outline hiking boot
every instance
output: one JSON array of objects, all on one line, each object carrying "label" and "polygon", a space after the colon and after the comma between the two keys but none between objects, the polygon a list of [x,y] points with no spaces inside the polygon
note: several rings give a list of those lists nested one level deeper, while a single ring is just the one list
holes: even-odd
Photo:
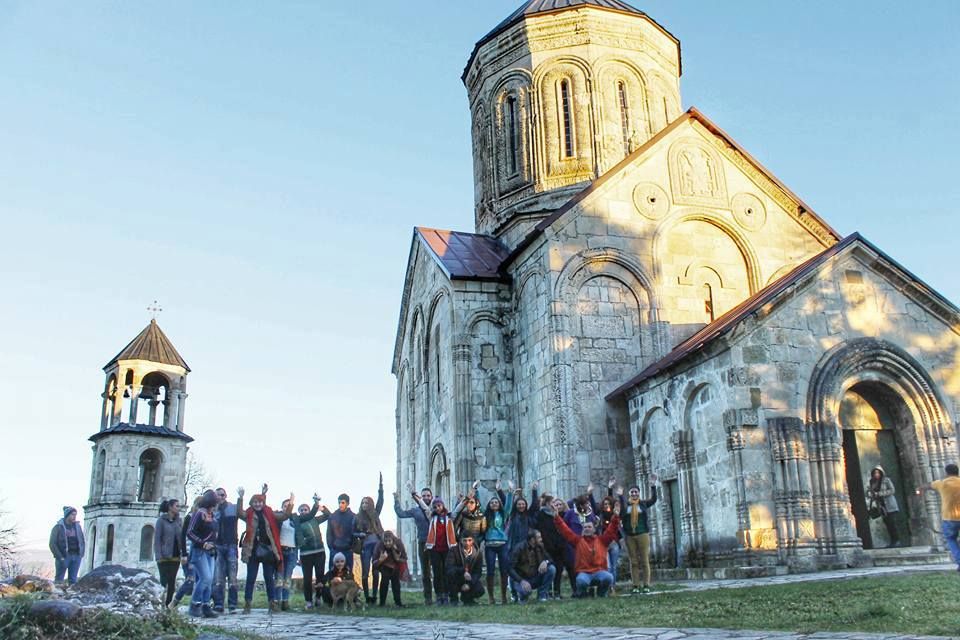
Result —
[{"label": "hiking boot", "polygon": [[270,601],[269,608],[269,613],[274,613],[279,612],[280,608],[279,602],[277,601]]},{"label": "hiking boot", "polygon": [[220,616],[215,612],[213,610],[210,606],[205,604],[201,608],[201,613],[203,618],[216,618]]},{"label": "hiking boot", "polygon": [[281,610],[284,611],[288,611],[289,609],[289,601],[285,601],[287,600],[281,602]]},{"label": "hiking boot", "polygon": [[193,617],[202,617],[202,608],[200,604],[191,603],[189,609],[189,615]]},{"label": "hiking boot", "polygon": [[245,614],[250,614],[251,612],[251,602],[249,601],[245,601],[242,613]]}]

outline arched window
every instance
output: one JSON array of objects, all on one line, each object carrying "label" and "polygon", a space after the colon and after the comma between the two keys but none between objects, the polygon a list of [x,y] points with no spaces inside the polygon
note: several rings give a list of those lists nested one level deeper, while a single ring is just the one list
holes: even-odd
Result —
[{"label": "arched window", "polygon": [[155,502],[159,500],[160,470],[162,459],[161,453],[155,449],[148,449],[141,454],[139,461],[138,491],[137,493],[139,502]]},{"label": "arched window", "polygon": [[715,311],[713,291],[712,286],[708,283],[704,283],[702,292],[703,292],[705,316],[709,324],[715,320]]},{"label": "arched window", "polygon": [[113,561],[114,533],[114,524],[109,524],[107,531],[106,545],[105,556],[105,562],[108,563]]},{"label": "arched window", "polygon": [[89,566],[91,570],[96,568],[97,538],[97,528],[94,524],[90,529],[89,535],[90,541],[89,547],[90,555]]},{"label": "arched window", "polygon": [[124,391],[122,395],[121,422],[129,424],[133,422],[133,412],[132,408],[138,400],[132,397],[133,391],[134,374],[133,370],[128,370],[125,375],[124,387]]},{"label": "arched window", "polygon": [[[152,372],[143,378],[141,383],[142,389],[139,398],[146,402],[144,407],[148,412],[143,414],[139,408],[137,414],[139,422],[152,426],[157,426],[158,417],[161,418],[161,425],[167,424],[166,411],[169,407],[168,398],[169,382],[165,376],[158,372]],[[162,410],[158,411],[161,406]]]},{"label": "arched window", "polygon": [[617,82],[618,101],[620,110],[623,146],[625,156],[631,152],[630,145],[629,105],[625,83],[622,80]]},{"label": "arched window", "polygon": [[574,157],[573,124],[573,119],[569,80],[564,79],[560,81],[561,107],[561,121],[563,141],[563,147],[564,157],[569,158]]},{"label": "arched window", "polygon": [[98,455],[96,469],[94,479],[93,494],[91,497],[91,502],[98,502],[102,499],[104,491],[105,481],[106,453],[104,449],[101,449]]},{"label": "arched window", "polygon": [[145,525],[142,530],[141,534],[140,549],[140,562],[147,562],[153,560],[154,527],[150,525]]},{"label": "arched window", "polygon": [[515,96],[510,96],[506,101],[507,113],[508,157],[508,167],[510,176],[514,175],[518,172],[519,164],[519,136],[517,106],[517,100]]}]

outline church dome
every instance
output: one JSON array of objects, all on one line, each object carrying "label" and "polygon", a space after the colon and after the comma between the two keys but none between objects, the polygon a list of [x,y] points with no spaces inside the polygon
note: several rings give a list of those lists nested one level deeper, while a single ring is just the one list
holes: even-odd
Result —
[{"label": "church dome", "polygon": [[680,115],[679,79],[681,70],[679,41],[643,12],[620,0],[529,0],[476,42],[462,77],[469,94],[473,140],[476,232],[496,235],[511,248],[526,232]]}]

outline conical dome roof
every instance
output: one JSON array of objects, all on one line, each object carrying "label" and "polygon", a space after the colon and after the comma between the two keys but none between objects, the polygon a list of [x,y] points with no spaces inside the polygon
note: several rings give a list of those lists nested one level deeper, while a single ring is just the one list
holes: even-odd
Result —
[{"label": "conical dome roof", "polygon": [[111,360],[103,368],[107,369],[121,360],[143,360],[158,363],[183,367],[189,373],[190,368],[167,337],[159,327],[155,320],[151,320],[150,324],[142,331]]}]

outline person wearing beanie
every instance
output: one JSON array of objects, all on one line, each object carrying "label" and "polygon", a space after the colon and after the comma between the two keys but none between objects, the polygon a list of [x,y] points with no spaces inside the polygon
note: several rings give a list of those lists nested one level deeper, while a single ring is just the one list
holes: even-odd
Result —
[{"label": "person wearing beanie", "polygon": [[453,518],[449,513],[443,500],[439,497],[434,497],[432,504],[432,513],[425,546],[429,551],[431,559],[430,564],[433,574],[433,581],[436,594],[436,605],[444,605],[450,603],[446,572],[449,551],[457,547],[457,539],[455,533]]},{"label": "person wearing beanie", "polygon": [[66,576],[68,584],[76,584],[80,567],[85,551],[85,542],[82,528],[77,521],[77,510],[69,506],[63,506],[63,518],[57,521],[51,531],[49,539],[49,547],[55,561],[55,582],[63,582]]},{"label": "person wearing beanie", "polygon": [[329,550],[330,563],[329,568],[333,570],[333,558],[338,553],[342,553],[345,559],[347,569],[352,572],[353,564],[353,542],[356,523],[356,514],[349,508],[350,498],[345,492],[338,496],[338,508],[329,517],[327,521],[327,543]]},{"label": "person wearing beanie", "polygon": [[241,557],[247,566],[245,593],[244,613],[250,613],[254,588],[261,564],[271,613],[280,611],[279,594],[275,584],[276,575],[283,576],[284,567],[279,525],[291,516],[295,499],[293,494],[289,495],[289,500],[285,502],[285,511],[277,512],[266,506],[266,495],[268,487],[264,484],[261,493],[251,497],[249,506],[245,513],[246,529],[243,539]]}]

